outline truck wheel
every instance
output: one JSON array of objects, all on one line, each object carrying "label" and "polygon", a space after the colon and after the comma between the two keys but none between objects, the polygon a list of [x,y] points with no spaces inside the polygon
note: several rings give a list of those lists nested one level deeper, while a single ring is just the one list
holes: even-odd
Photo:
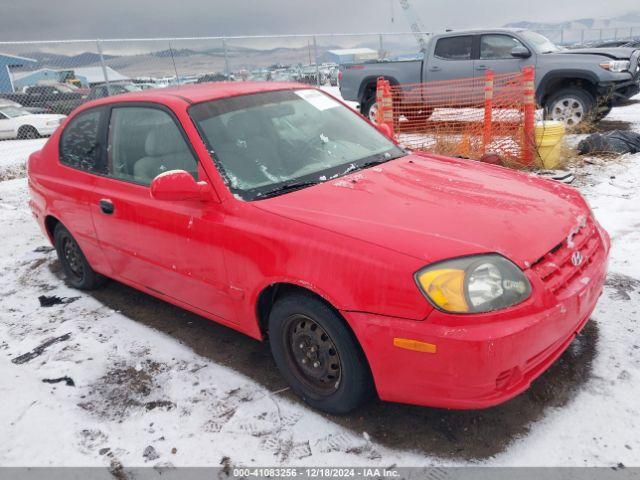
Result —
[{"label": "truck wheel", "polygon": [[38,132],[35,127],[28,125],[23,125],[18,129],[17,136],[18,139],[36,139],[40,137]]},{"label": "truck wheel", "polygon": [[102,285],[106,282],[106,278],[93,270],[86,259],[78,244],[68,230],[59,222],[54,229],[54,243],[56,251],[68,284],[75,288],[83,290],[92,290]]},{"label": "truck wheel", "polygon": [[580,88],[574,87],[568,87],[560,90],[549,97],[545,104],[545,117],[550,120],[559,121],[563,122],[567,128],[573,128],[585,121],[592,121],[596,120],[594,115],[595,99],[590,93]]},{"label": "truck wheel", "polygon": [[362,115],[369,119],[371,122],[376,123],[377,109],[375,90],[373,93],[366,96],[361,103],[360,108]]},{"label": "truck wheel", "polygon": [[321,300],[306,294],[291,294],[277,300],[269,316],[269,336],[271,349],[276,365],[295,393],[314,408],[330,413],[337,414],[346,413],[358,407],[371,398],[373,391],[373,384],[367,362],[357,342],[341,317],[331,308]]}]

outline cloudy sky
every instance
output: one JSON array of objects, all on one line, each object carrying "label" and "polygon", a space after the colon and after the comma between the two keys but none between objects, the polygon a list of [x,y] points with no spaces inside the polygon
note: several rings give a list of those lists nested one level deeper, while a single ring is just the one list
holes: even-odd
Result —
[{"label": "cloudy sky", "polygon": [[[202,36],[293,33],[334,33],[339,32],[408,31],[408,24],[396,0],[238,0],[229,1],[209,0],[57,0],[0,0],[0,41],[57,39],[177,36]],[[510,21],[527,20],[553,22],[588,17],[613,17],[638,8],[638,0],[539,0],[535,2],[506,0],[413,0],[412,4],[429,30],[483,26],[499,26]],[[396,20],[391,22],[392,9]]]}]

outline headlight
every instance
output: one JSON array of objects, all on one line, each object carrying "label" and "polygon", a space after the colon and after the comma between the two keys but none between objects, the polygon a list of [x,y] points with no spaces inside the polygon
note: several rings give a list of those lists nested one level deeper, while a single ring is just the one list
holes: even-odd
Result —
[{"label": "headlight", "polygon": [[59,126],[62,122],[65,119],[63,118],[59,118],[61,119],[56,119],[47,121],[46,124],[48,126]]},{"label": "headlight", "polygon": [[606,70],[617,73],[628,71],[630,67],[630,61],[624,60],[613,60],[606,62],[600,63],[600,67]]},{"label": "headlight", "polygon": [[416,273],[415,278],[419,287],[431,303],[437,308],[444,311],[454,313],[479,313],[492,311],[509,307],[523,301],[529,297],[531,290],[530,283],[520,268],[499,254],[487,254],[458,258],[437,263],[424,268]]}]

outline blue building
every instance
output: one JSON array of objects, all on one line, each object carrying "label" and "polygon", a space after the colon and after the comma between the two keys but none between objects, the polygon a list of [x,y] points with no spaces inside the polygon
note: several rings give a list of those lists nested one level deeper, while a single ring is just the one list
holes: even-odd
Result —
[{"label": "blue building", "polygon": [[0,53],[0,92],[14,92],[14,87],[11,75],[10,68],[16,68],[23,67],[30,63],[36,63],[36,60],[10,55]]}]

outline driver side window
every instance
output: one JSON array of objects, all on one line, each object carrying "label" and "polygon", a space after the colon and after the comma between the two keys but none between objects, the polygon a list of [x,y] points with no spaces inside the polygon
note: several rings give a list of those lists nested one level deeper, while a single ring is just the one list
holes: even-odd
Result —
[{"label": "driver side window", "polygon": [[514,59],[514,57],[510,54],[515,47],[525,47],[519,40],[509,35],[497,34],[491,34],[481,36],[480,51],[480,59],[488,60],[503,59]]},{"label": "driver side window", "polygon": [[172,117],[166,111],[149,107],[119,107],[112,110],[109,128],[109,143],[108,158],[110,177],[148,186],[154,178],[164,172],[172,170],[184,170],[192,174],[197,180],[197,161]]}]

